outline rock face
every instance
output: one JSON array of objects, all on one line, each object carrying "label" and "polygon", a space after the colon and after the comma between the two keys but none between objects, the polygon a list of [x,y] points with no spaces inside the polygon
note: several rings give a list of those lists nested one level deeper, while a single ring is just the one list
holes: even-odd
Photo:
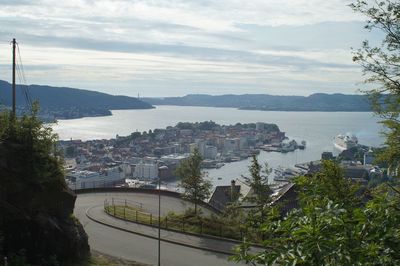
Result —
[{"label": "rock face", "polygon": [[[37,111],[33,106],[32,116],[24,116],[20,118],[13,117],[7,112],[0,113],[0,258],[6,256],[12,259],[16,254],[19,260],[25,260],[28,264],[37,265],[79,265],[89,254],[88,238],[79,221],[74,218],[73,213],[76,195],[69,190],[65,182],[62,158],[55,147],[56,136],[52,133],[51,128],[45,127],[35,115]],[[26,265],[22,263],[13,263],[17,265]]]},{"label": "rock face", "polygon": [[46,193],[41,193],[36,200],[47,203],[41,209],[30,213],[21,213],[14,219],[9,220],[5,225],[4,232],[4,249],[7,254],[17,254],[23,251],[26,258],[29,262],[41,265],[51,258],[63,263],[71,264],[85,260],[90,252],[87,235],[79,222],[72,214],[76,197],[71,191],[65,190],[61,192],[49,191]]}]

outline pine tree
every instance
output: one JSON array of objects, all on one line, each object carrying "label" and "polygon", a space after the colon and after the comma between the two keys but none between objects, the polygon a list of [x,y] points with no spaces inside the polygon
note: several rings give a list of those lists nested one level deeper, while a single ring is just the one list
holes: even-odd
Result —
[{"label": "pine tree", "polygon": [[206,199],[210,196],[212,186],[211,181],[206,179],[204,174],[201,170],[201,166],[202,158],[197,148],[193,153],[185,160],[180,164],[176,170],[176,174],[180,179],[180,185],[184,190],[183,196],[187,199],[193,202],[195,206],[195,214],[197,214],[197,207],[198,203]]}]

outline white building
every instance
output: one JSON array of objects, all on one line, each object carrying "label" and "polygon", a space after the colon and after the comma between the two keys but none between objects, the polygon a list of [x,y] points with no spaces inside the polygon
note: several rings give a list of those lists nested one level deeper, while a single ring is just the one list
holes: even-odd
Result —
[{"label": "white building", "polygon": [[196,139],[195,142],[197,145],[198,150],[202,157],[205,157],[205,152],[206,142],[204,140],[200,139]]},{"label": "white building", "polygon": [[247,137],[240,137],[240,141],[239,143],[241,151],[243,149],[249,148],[248,147],[248,141]]},{"label": "white building", "polygon": [[238,151],[240,148],[240,139],[238,138],[228,138],[224,140],[224,151],[227,152],[231,152]]},{"label": "white building", "polygon": [[145,179],[154,179],[158,178],[158,167],[156,163],[143,163],[143,162],[136,165],[135,168],[133,175],[134,178]]},{"label": "white building", "polygon": [[112,187],[116,185],[121,184],[125,182],[125,177],[120,167],[113,167],[115,168],[110,168],[100,172],[102,173],[83,170],[84,171],[72,171],[66,175],[66,180],[69,187],[74,190],[79,189],[97,188],[104,187]]},{"label": "white building", "polygon": [[188,153],[184,154],[174,154],[162,156],[160,159],[162,161],[168,165],[169,164],[174,164],[178,165],[181,161],[186,159],[188,158],[190,154],[186,154]]},{"label": "white building", "polygon": [[215,160],[216,156],[217,158],[217,154],[218,152],[217,147],[208,145],[206,145],[204,150],[204,154],[203,155],[204,159],[208,159]]}]

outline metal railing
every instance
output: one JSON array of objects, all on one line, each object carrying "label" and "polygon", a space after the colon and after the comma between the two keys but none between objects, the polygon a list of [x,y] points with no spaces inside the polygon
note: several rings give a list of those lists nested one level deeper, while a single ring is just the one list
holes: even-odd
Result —
[{"label": "metal railing", "polygon": [[239,224],[227,224],[208,217],[203,217],[196,215],[180,215],[170,214],[160,218],[152,213],[145,210],[143,204],[123,199],[112,198],[104,200],[104,211],[109,215],[123,220],[142,224],[157,227],[160,219],[160,227],[163,229],[174,231],[202,236],[226,238],[234,240],[242,240],[244,236],[248,234],[248,229],[246,226]]}]

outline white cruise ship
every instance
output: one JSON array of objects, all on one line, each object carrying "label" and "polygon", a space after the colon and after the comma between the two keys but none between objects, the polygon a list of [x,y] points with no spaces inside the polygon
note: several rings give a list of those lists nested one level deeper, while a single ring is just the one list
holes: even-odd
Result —
[{"label": "white cruise ship", "polygon": [[353,135],[347,135],[349,134],[343,135],[340,134],[334,138],[334,144],[336,148],[342,151],[355,147],[358,145],[358,139]]}]

